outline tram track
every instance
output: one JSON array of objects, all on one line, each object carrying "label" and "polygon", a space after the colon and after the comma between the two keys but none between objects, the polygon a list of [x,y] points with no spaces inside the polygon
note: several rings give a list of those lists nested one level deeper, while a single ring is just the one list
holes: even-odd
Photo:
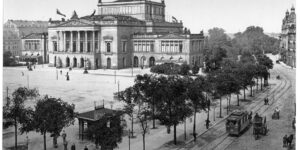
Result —
[{"label": "tram track", "polygon": [[[227,136],[229,135],[226,131],[224,123],[226,121],[226,117],[224,119],[216,124],[215,124],[213,128],[211,128],[200,135],[199,136],[199,137],[204,136],[208,132],[218,132],[218,137],[212,141],[210,142],[205,142],[205,144],[200,146],[201,147],[194,148],[192,143],[191,142],[183,147],[179,148],[180,149],[202,149],[206,150],[211,149],[225,149],[235,141],[238,137]],[[264,106],[264,101],[260,100],[265,97],[266,97],[265,93],[258,94],[257,96],[253,97],[253,101],[254,100],[259,102],[254,102],[256,103],[251,106],[251,104],[247,109],[247,111],[251,111],[255,113],[259,111],[259,115],[264,113],[271,108],[273,108],[275,103],[279,100],[279,98],[283,96],[285,92],[291,88],[291,85],[289,79],[288,81],[286,75],[282,75],[284,76],[281,80],[281,81],[277,86],[270,89],[267,94],[270,95],[277,95],[275,96],[274,96],[271,104],[266,106],[265,104]],[[273,69],[273,74],[277,73],[278,75],[279,71]],[[247,132],[249,131],[251,127],[246,131]],[[191,144],[192,144],[192,145],[188,145]]]},{"label": "tram track", "polygon": [[[277,91],[281,91],[276,95],[276,99],[274,95],[274,99],[270,105],[267,106],[269,107],[263,107],[265,106],[264,104],[258,108],[257,109],[255,112],[256,114],[256,112],[260,114],[264,114],[265,112],[271,108],[275,108],[274,105],[284,94],[287,91],[291,88],[291,84],[289,80],[288,81],[286,76],[282,79],[284,79],[284,84],[282,88],[278,88],[271,93],[273,93]],[[232,137],[227,134],[227,135],[222,141],[212,148],[212,149],[217,150],[223,150],[227,148],[229,146],[236,140],[239,138],[237,137]],[[252,127],[251,127],[245,132],[249,132]],[[203,149],[202,147],[201,149]],[[285,90],[282,90],[283,89]]]}]

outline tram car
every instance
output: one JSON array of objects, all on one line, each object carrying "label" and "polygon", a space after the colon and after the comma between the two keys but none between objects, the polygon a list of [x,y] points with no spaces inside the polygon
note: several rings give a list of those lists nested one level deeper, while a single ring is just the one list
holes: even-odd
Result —
[{"label": "tram car", "polygon": [[264,118],[257,115],[256,114],[253,120],[253,134],[255,138],[256,141],[260,136],[261,135],[266,135],[268,130],[267,128],[266,121],[266,117],[264,117]]},{"label": "tram car", "polygon": [[233,112],[227,119],[226,126],[226,130],[229,135],[234,135],[238,136],[239,135],[250,125],[251,121],[251,117],[248,112],[244,111],[235,111],[237,112]]}]

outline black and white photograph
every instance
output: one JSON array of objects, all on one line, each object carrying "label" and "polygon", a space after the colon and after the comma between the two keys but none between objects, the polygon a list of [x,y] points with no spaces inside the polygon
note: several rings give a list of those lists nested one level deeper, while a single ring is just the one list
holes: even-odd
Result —
[{"label": "black and white photograph", "polygon": [[296,0],[2,0],[2,23],[0,27],[2,50],[2,95],[2,146],[2,150],[293,150],[297,149],[296,138],[296,70],[298,66],[296,50],[296,18],[297,9]]}]

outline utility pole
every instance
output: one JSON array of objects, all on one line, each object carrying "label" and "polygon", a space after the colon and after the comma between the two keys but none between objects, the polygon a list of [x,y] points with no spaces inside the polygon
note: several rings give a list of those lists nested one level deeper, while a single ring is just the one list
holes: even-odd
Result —
[{"label": "utility pole", "polygon": [[130,128],[128,131],[128,135],[129,145],[129,150],[130,150]]},{"label": "utility pole", "polygon": [[118,95],[119,93],[119,86],[120,82],[118,80]]},{"label": "utility pole", "polygon": [[29,90],[29,75],[27,73],[27,84]]},{"label": "utility pole", "polygon": [[114,72],[114,82],[116,85],[116,69]]},{"label": "utility pole", "polygon": [[8,90],[9,90],[7,86],[6,90],[7,88],[7,99],[8,97]]}]

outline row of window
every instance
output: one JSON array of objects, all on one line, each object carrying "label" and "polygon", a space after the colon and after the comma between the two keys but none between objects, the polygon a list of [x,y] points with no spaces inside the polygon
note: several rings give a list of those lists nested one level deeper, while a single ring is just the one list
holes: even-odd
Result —
[{"label": "row of window", "polygon": [[25,50],[36,50],[40,49],[40,41],[38,40],[26,40],[25,43]]},{"label": "row of window", "polygon": [[154,41],[134,41],[134,51],[137,52],[154,52]]},{"label": "row of window", "polygon": [[161,41],[161,52],[164,53],[182,53],[183,47],[182,41]]}]

